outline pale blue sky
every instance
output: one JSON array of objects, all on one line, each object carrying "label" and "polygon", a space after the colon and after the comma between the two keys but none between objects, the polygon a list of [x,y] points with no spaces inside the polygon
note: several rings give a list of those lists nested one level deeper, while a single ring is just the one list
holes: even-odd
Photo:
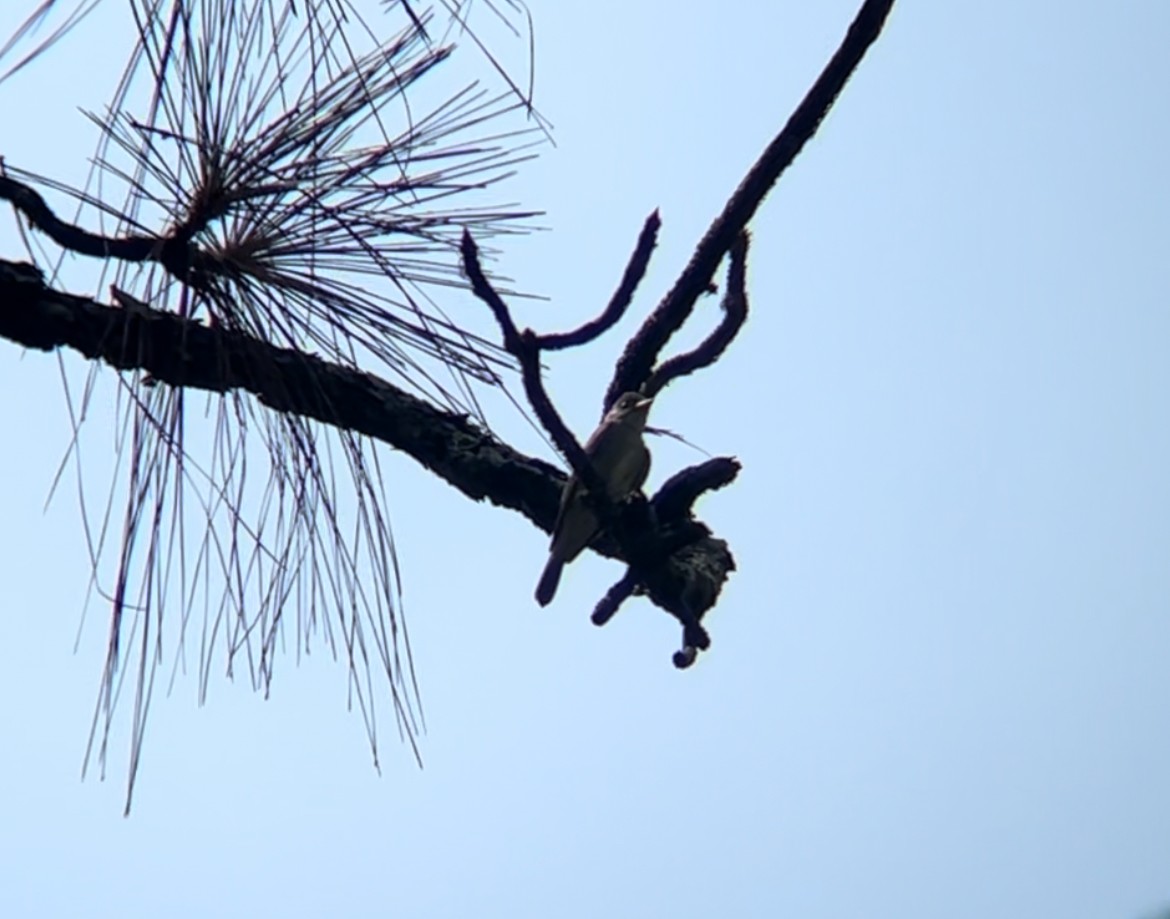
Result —
[{"label": "pale blue sky", "polygon": [[[547,541],[520,516],[469,502],[401,456],[384,460],[427,723],[422,772],[384,724],[381,778],[372,769],[360,716],[347,712],[344,667],[321,658],[281,668],[269,701],[220,678],[200,709],[193,675],[156,697],[132,818],[121,819],[126,744],[115,750],[106,783],[78,778],[102,661],[103,609],[92,604],[77,654],[72,653],[89,573],[71,484],[41,511],[70,434],[56,359],[0,342],[5,494],[0,544],[8,610],[0,653],[0,913],[15,916],[802,916],[1138,918],[1170,903],[1170,139],[1167,135],[1170,7],[1160,1],[901,3],[835,110],[756,219],[750,272],[752,319],[726,361],[663,395],[652,417],[713,453],[738,455],[745,469],[734,487],[704,500],[701,515],[732,543],[740,568],[708,622],[715,645],[689,673],[670,667],[676,625],[641,601],[598,631],[587,614],[618,568],[594,557],[573,564],[549,610],[531,601]],[[556,126],[557,147],[524,168],[504,197],[547,210],[549,232],[510,243],[498,268],[552,303],[525,309],[524,321],[562,329],[593,313],[609,295],[646,213],[662,208],[662,242],[636,311],[650,308],[714,213],[836,48],[858,3],[568,4],[535,0],[538,104]],[[77,178],[94,143],[77,106],[100,107],[117,72],[100,20],[0,92],[7,162]],[[618,343],[607,339],[587,356],[553,357],[549,387],[580,430],[591,427]],[[652,484],[697,457],[683,445],[656,440]],[[521,424],[505,419],[500,429],[533,452],[544,448]],[[0,252],[20,257],[11,219],[3,219]]]}]

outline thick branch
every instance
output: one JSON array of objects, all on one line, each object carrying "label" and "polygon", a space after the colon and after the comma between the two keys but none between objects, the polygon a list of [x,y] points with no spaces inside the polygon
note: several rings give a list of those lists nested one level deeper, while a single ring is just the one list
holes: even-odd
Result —
[{"label": "thick branch", "polygon": [[[710,531],[693,517],[692,505],[702,494],[729,485],[737,476],[741,465],[732,458],[716,458],[677,473],[665,482],[648,506],[636,501],[625,507],[616,522],[616,538],[632,568],[614,584],[594,609],[592,622],[604,626],[643,581],[655,603],[676,617],[684,629],[683,665],[675,658],[676,666],[689,666],[694,659],[692,651],[706,649],[711,642],[701,624],[702,617],[714,604],[718,594],[708,594],[701,562],[684,586],[676,578],[657,577],[664,560],[683,556],[710,538]],[[728,554],[731,571],[735,563]]]},{"label": "thick branch", "polygon": [[[467,495],[521,511],[545,530],[551,529],[564,476],[548,464],[516,452],[459,415],[447,414],[375,377],[220,328],[212,328],[146,307],[118,309],[47,289],[37,269],[0,260],[0,335],[45,351],[63,345],[122,369],[142,369],[159,382],[220,392],[243,388],[277,411],[302,415],[397,446]],[[607,501],[599,477],[545,394],[538,365],[541,348],[569,347],[598,336],[623,314],[655,243],[658,215],[651,215],[617,292],[602,315],[574,332],[542,338],[529,331],[519,333],[505,305],[483,277],[469,233],[463,236],[464,264],[476,293],[489,304],[501,327],[505,346],[520,361],[528,400],[590,494],[596,496],[598,515],[612,534],[596,541],[596,551],[626,559],[632,570],[600,603],[594,619],[606,620],[638,584],[684,625],[684,646],[674,662],[685,667],[708,641],[700,619],[714,604],[734,564],[727,545],[692,517],[691,505],[700,494],[733,480],[739,468],[735,460],[716,460],[674,477],[651,504],[640,498],[616,508]],[[765,150],[705,235],[679,279],[625,348],[603,402],[610,407],[625,390],[658,391],[672,378],[709,364],[722,353],[743,323],[747,305],[744,287],[745,227],[772,186],[812,136],[884,24],[894,0],[865,0],[840,48],[783,129]],[[99,237],[59,220],[36,192],[0,174],[0,197],[12,201],[30,221],[67,248],[95,256],[158,261],[186,284],[199,284],[216,265],[189,243],[181,227],[169,238]],[[700,347],[655,369],[664,346],[686,321],[726,253],[732,252],[724,320]]]},{"label": "thick branch", "polygon": [[[46,288],[39,270],[31,265],[0,260],[0,336],[27,347],[46,351],[63,346],[122,370],[143,370],[159,383],[214,392],[248,391],[273,410],[300,415],[377,439],[406,453],[467,496],[521,512],[544,531],[551,531],[566,475],[545,461],[525,455],[490,435],[462,415],[444,412],[372,375],[330,363],[298,351],[275,347],[245,335],[147,308],[122,309]],[[700,593],[714,602],[734,563],[724,541],[708,536],[667,561],[662,575],[679,595]],[[602,539],[593,547],[604,556],[624,557],[616,542]]]}]

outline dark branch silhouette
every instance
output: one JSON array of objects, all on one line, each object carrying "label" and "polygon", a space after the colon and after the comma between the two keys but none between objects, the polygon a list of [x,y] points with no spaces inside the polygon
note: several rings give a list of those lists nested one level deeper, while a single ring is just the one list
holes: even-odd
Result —
[{"label": "dark branch silhouette", "polygon": [[712,364],[722,356],[747,321],[748,301],[746,290],[746,260],[750,237],[745,229],[740,235],[729,254],[728,285],[722,301],[723,319],[706,339],[692,351],[670,358],[655,369],[644,387],[645,394],[654,396],[673,380]]},{"label": "dark branch silhouette", "polygon": [[191,244],[187,234],[163,237],[137,234],[118,237],[108,237],[93,233],[58,218],[38,192],[6,175],[0,174],[0,200],[7,200],[28,219],[30,225],[43,233],[64,249],[94,258],[110,258],[133,263],[150,261],[159,263],[177,280],[202,288],[206,286],[204,278],[209,271],[221,270],[221,263]]},{"label": "dark branch silhouette", "polygon": [[[464,268],[474,293],[487,304],[499,324],[504,346],[519,361],[524,388],[534,411],[579,478],[604,530],[616,541],[635,581],[645,586],[651,599],[681,622],[684,631],[683,650],[708,648],[711,640],[699,622],[717,598],[721,584],[706,585],[707,589],[696,590],[689,576],[681,586],[676,575],[663,566],[672,555],[710,536],[710,530],[696,521],[682,518],[700,492],[691,493],[689,503],[675,500],[667,506],[678,511],[678,517],[663,519],[660,526],[653,513],[657,506],[637,497],[620,505],[610,500],[602,479],[558,414],[542,384],[540,365],[540,337],[529,331],[519,332],[505,303],[484,275],[471,233],[465,233],[462,245]],[[696,369],[714,361],[746,320],[746,295],[743,290],[747,244],[746,233],[736,251],[728,297],[742,306],[727,309],[727,318],[705,343],[676,363],[676,370]],[[659,223],[653,216],[642,233],[631,266],[641,266],[628,269],[621,288],[634,273],[641,274]],[[595,624],[604,624],[629,593],[615,589],[603,601],[606,611],[593,617]],[[734,569],[734,562],[724,542],[717,541],[725,562],[718,570],[723,579]],[[670,373],[660,374],[662,385],[672,377]],[[707,478],[691,477],[692,485]],[[682,487],[675,482],[673,490],[680,493]],[[722,487],[729,479],[710,486]]]},{"label": "dark branch silhouette", "polygon": [[[133,399],[130,477],[150,478],[151,488],[128,498],[102,709],[107,727],[119,657],[118,632],[123,615],[153,615],[150,569],[139,579],[139,599],[127,598],[127,577],[137,538],[149,545],[136,556],[158,559],[164,534],[155,526],[185,469],[181,429],[185,389],[251,395],[274,412],[258,424],[270,454],[273,487],[292,505],[290,532],[273,550],[257,535],[253,557],[238,558],[239,517],[229,526],[230,564],[262,570],[272,552],[301,553],[317,578],[317,546],[336,540],[343,576],[327,599],[341,610],[363,605],[373,635],[394,636],[375,653],[385,661],[400,729],[413,740],[415,716],[407,701],[414,670],[399,658],[387,527],[378,510],[376,461],[356,438],[371,437],[402,450],[469,497],[518,510],[547,532],[553,526],[565,473],[500,441],[458,408],[473,382],[499,386],[515,358],[533,411],[587,489],[604,527],[592,549],[625,562],[628,570],[595,606],[593,622],[607,622],[627,598],[641,592],[681,622],[684,637],[674,665],[688,667],[711,640],[703,624],[735,564],[728,545],[693,516],[697,498],[735,480],[740,464],[732,458],[717,458],[677,473],[654,494],[611,505],[579,443],[557,413],[541,382],[540,353],[592,343],[628,312],[658,238],[658,212],[648,218],[611,301],[598,316],[572,331],[543,335],[517,329],[505,303],[481,269],[476,243],[533,213],[434,208],[451,194],[491,186],[528,155],[504,142],[527,132],[495,132],[468,142],[461,134],[515,108],[533,115],[531,91],[524,94],[472,33],[468,33],[510,88],[499,98],[469,87],[393,135],[384,128],[381,112],[450,53],[431,46],[425,16],[402,4],[411,28],[362,56],[346,46],[335,74],[312,73],[301,88],[287,84],[291,52],[232,21],[142,18],[138,46],[107,116],[93,118],[104,134],[94,159],[99,175],[125,181],[124,208],[18,170],[0,170],[0,192],[30,227],[69,252],[105,259],[116,266],[115,306],[51,289],[36,266],[0,260],[0,335],[29,348],[67,348],[129,373],[122,378]],[[714,220],[676,281],[628,342],[602,398],[604,410],[630,389],[652,394],[721,358],[746,321],[747,225],[771,188],[813,135],[884,24],[894,0],[865,0],[837,53]],[[357,582],[357,554],[341,550],[341,529],[314,434],[304,418],[334,429],[352,471],[360,521],[384,580],[368,591]],[[488,304],[500,328],[503,350],[428,310],[420,284],[451,286],[457,282],[456,251],[475,295]],[[724,257],[730,258],[721,320],[697,349],[663,359],[663,351],[707,292]],[[106,237],[59,218],[30,182],[63,191],[111,218],[125,232]],[[446,411],[356,367],[360,352],[451,407]],[[464,381],[454,397],[409,356],[412,352],[437,361]],[[246,404],[236,399],[235,415],[215,449],[242,450]],[[352,668],[366,653],[356,620],[337,613]],[[126,114],[129,89],[144,70],[152,87],[145,113]],[[296,574],[275,573],[266,597],[288,596]],[[260,656],[261,683],[268,681],[275,631],[267,630]],[[137,699],[131,775],[135,766],[148,694]],[[348,140],[375,123],[382,142],[355,149]],[[242,589],[231,612],[234,626],[249,630]],[[152,234],[143,207],[163,211],[162,226]],[[279,600],[264,600],[264,614],[279,622]],[[464,25],[462,5],[444,0],[453,20]],[[291,23],[296,5],[276,4],[272,9]],[[124,171],[108,164],[119,151],[130,159]],[[373,747],[373,717],[358,695]],[[371,278],[391,292],[371,293]],[[310,41],[332,40],[309,29]],[[205,309],[209,324],[192,319]]]},{"label": "dark branch silhouette", "polygon": [[[157,384],[222,393],[243,389],[271,409],[321,421],[329,426],[363,434],[401,450],[473,500],[485,500],[519,512],[545,531],[551,531],[566,474],[542,459],[527,456],[494,437],[463,414],[444,411],[371,374],[340,366],[291,349],[279,348],[240,333],[142,306],[130,310],[49,289],[35,266],[0,260],[0,336],[27,347],[45,351],[64,346],[118,369],[144,369]],[[611,541],[596,546],[603,555],[619,558],[621,549]]]},{"label": "dark branch silhouette", "polygon": [[646,220],[619,286],[605,309],[599,316],[570,332],[539,335],[536,341],[542,350],[556,350],[583,345],[599,337],[615,325],[624,315],[632,300],[635,290],[645,275],[661,224],[658,212],[654,211]]},{"label": "dark branch silhouette", "polygon": [[[109,500],[91,506],[85,490],[78,492],[95,593],[106,603],[110,631],[90,747],[103,767],[119,697],[133,705],[127,807],[137,764],[166,623],[171,623],[182,654],[189,620],[202,614],[208,640],[199,644],[199,696],[204,697],[221,650],[227,667],[267,692],[278,656],[293,637],[298,655],[314,647],[349,663],[351,705],[362,716],[376,764],[378,709],[390,701],[397,732],[413,746],[422,723],[384,484],[374,443],[357,429],[332,425],[372,369],[422,398],[384,387],[382,435],[415,442],[417,456],[475,495],[475,479],[445,453],[455,438],[474,441],[481,427],[459,428],[469,415],[486,428],[476,389],[503,386],[512,361],[502,350],[450,318],[461,230],[473,226],[480,240],[527,231],[533,213],[488,198],[549,136],[543,119],[501,61],[475,34],[481,14],[459,0],[425,11],[416,4],[386,4],[376,23],[355,0],[302,4],[280,0],[126,0],[136,38],[111,99],[89,118],[100,135],[82,188],[0,162],[0,201],[8,198],[31,257],[53,279],[68,254],[88,255],[121,310],[49,290],[12,262],[3,268],[3,323],[14,339],[47,348],[65,344],[130,371],[116,376],[115,480]],[[97,387],[66,374],[74,433],[66,456],[84,477],[80,430]],[[192,424],[187,388],[197,382],[219,393],[206,424]],[[458,59],[490,66],[495,73],[450,72],[456,46],[430,40],[441,33],[472,45]],[[519,39],[527,12],[509,3],[488,9]],[[340,372],[299,373],[299,354]],[[540,503],[537,483],[515,493],[518,502]],[[441,70],[440,95],[415,92],[420,80],[434,84]],[[201,316],[224,336],[206,339],[207,326],[180,320]],[[547,526],[555,517],[556,487],[549,487]],[[0,54],[29,39],[23,27]]]},{"label": "dark branch silhouette", "polygon": [[[778,178],[814,134],[862,57],[880,32],[894,0],[865,3],[852,24],[843,43],[783,129],[761,155],[707,232],[674,286],[629,341],[602,402],[604,412],[626,391],[640,391],[653,397],[672,381],[710,365],[723,355],[747,320],[746,260],[749,243],[746,226]],[[660,226],[656,211],[645,225],[617,293],[600,316],[572,332],[542,336],[518,331],[507,307],[483,274],[474,242],[465,230],[462,246],[463,264],[474,293],[488,305],[500,326],[504,346],[520,363],[526,395],[540,420],[585,487],[603,525],[616,540],[631,570],[602,599],[592,617],[597,625],[606,622],[641,583],[654,601],[683,622],[684,646],[675,659],[676,666],[687,667],[710,640],[699,622],[718,596],[718,590],[705,594],[673,592],[659,574],[663,560],[710,534],[700,525],[686,526],[669,537],[658,529],[667,522],[656,519],[657,505],[634,499],[617,508],[607,497],[603,483],[550,401],[541,381],[540,352],[587,344],[615,323],[627,309],[637,284],[644,275]],[[715,270],[726,255],[730,260],[722,321],[697,348],[659,363],[663,348],[688,319],[699,298],[710,290]],[[676,483],[677,494],[689,496],[676,506],[688,507],[708,487],[720,487],[734,477],[734,470],[728,479],[692,492]],[[735,568],[729,553],[724,576]],[[664,503],[669,510],[677,508],[669,496]],[[690,487],[704,479],[696,475]]]},{"label": "dark branch silhouette", "polygon": [[[20,306],[0,313],[0,333],[35,348],[66,345],[120,368],[143,368],[157,382],[222,392],[238,388],[254,393],[264,405],[379,439],[404,450],[466,494],[520,510],[546,530],[552,525],[562,475],[551,466],[510,451],[463,418],[434,408],[372,376],[258,340],[237,330],[212,329],[157,310],[119,310],[51,291],[11,264],[3,276],[5,299]],[[725,545],[689,516],[697,496],[732,480],[739,465],[722,459],[680,473],[652,500],[615,507],[606,502],[599,478],[544,390],[540,370],[540,351],[580,346],[594,340],[625,314],[655,245],[660,224],[657,211],[647,219],[614,297],[599,316],[572,332],[543,335],[517,329],[509,311],[480,268],[477,247],[465,227],[461,244],[463,266],[475,294],[489,306],[500,328],[504,347],[520,365],[526,396],[545,429],[586,486],[609,533],[597,539],[598,550],[625,559],[632,570],[599,604],[593,620],[606,622],[637,583],[685,626],[684,652],[710,642],[699,624],[735,563]],[[778,136],[768,146],[702,240],[677,282],[627,344],[606,394],[604,408],[629,389],[655,395],[671,382],[718,360],[748,318],[745,280],[748,240],[744,228],[776,180],[812,136],[884,22],[893,2],[865,2],[841,47]],[[156,259],[190,284],[191,268],[205,256],[192,252],[187,228],[167,239],[132,236],[110,240],[57,220],[38,193],[10,178],[0,177],[0,196],[12,200],[33,223],[64,247],[88,254],[133,260]],[[697,348],[659,363],[659,354],[709,288],[718,262],[731,255],[721,323]],[[663,562],[705,542],[702,589]]]},{"label": "dark branch silhouette", "polygon": [[604,491],[600,478],[587,459],[581,446],[557,412],[543,386],[539,363],[539,339],[531,331],[519,332],[506,305],[487,279],[479,262],[478,249],[469,232],[465,231],[461,246],[464,268],[474,294],[487,304],[500,327],[504,346],[518,361],[521,371],[525,392],[534,410],[557,447],[568,460],[592,495],[601,495]]},{"label": "dark branch silhouette", "polygon": [[647,378],[669,338],[687,319],[699,298],[708,290],[717,267],[740,233],[746,226],[774,184],[812,137],[870,46],[876,40],[895,0],[866,0],[852,23],[842,44],[781,131],[770,143],[750,170],[699,243],[688,264],[655,310],[656,321],[646,324],[630,342],[618,363],[603,404],[608,407],[635,382],[640,383]]}]

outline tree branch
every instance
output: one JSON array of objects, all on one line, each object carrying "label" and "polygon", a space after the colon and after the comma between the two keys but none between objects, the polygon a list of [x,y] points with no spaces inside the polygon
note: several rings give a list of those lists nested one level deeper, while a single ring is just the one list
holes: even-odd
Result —
[{"label": "tree branch", "polygon": [[519,333],[506,305],[487,279],[479,262],[478,249],[469,231],[465,230],[462,238],[461,249],[464,270],[471,284],[473,293],[488,306],[500,327],[504,348],[517,359],[521,369],[524,388],[530,403],[561,453],[566,457],[589,493],[604,500],[605,489],[600,477],[589,461],[580,444],[559,415],[543,386],[539,363],[539,339],[529,330]]},{"label": "tree branch", "polygon": [[41,195],[30,187],[0,172],[0,200],[7,200],[29,220],[30,224],[63,248],[82,255],[98,258],[112,258],[129,262],[157,262],[177,279],[195,285],[210,271],[218,268],[220,262],[190,242],[187,236],[162,237],[150,235],[133,235],[110,237],[95,234],[58,218]]},{"label": "tree branch", "polygon": [[[487,304],[500,326],[505,347],[520,363],[525,390],[536,413],[573,467],[601,524],[602,540],[607,532],[630,567],[625,578],[603,600],[592,616],[595,624],[604,625],[631,592],[624,583],[644,585],[652,601],[675,617],[683,625],[683,654],[689,654],[688,664],[694,660],[694,649],[707,649],[711,641],[699,621],[717,598],[722,579],[714,590],[696,590],[693,579],[668,568],[666,563],[680,551],[711,536],[708,528],[689,517],[690,505],[704,488],[692,492],[689,502],[675,497],[671,506],[677,515],[659,522],[654,506],[638,496],[619,503],[610,498],[600,475],[555,410],[543,386],[539,362],[540,338],[528,330],[519,334],[507,306],[484,275],[478,259],[478,249],[467,230],[461,245],[465,270],[475,294]],[[636,266],[641,251],[647,256],[658,225],[653,216],[644,229],[631,265]],[[712,477],[692,478],[692,483],[703,482],[715,489],[732,480],[740,467],[731,459],[732,473],[724,482]],[[724,542],[719,544],[726,563],[722,578],[736,567]],[[739,247],[739,286],[742,291],[746,236]],[[665,493],[669,496],[685,493],[674,477]],[[633,271],[627,267],[627,280]]]},{"label": "tree branch", "polygon": [[748,302],[746,290],[746,259],[749,242],[748,232],[743,230],[730,251],[727,288],[721,304],[724,312],[723,319],[705,340],[691,351],[668,359],[656,368],[643,388],[646,394],[652,396],[663,390],[671,381],[712,364],[721,357],[747,321],[748,311]]},{"label": "tree branch", "polygon": [[614,326],[621,318],[630,304],[637,286],[645,275],[651,255],[656,244],[661,222],[659,214],[656,209],[646,220],[619,286],[601,315],[570,332],[539,335],[537,341],[542,350],[558,350],[582,345],[594,340]]},{"label": "tree branch", "polygon": [[[42,351],[64,346],[123,370],[144,370],[157,382],[217,392],[244,389],[278,412],[307,417],[380,440],[404,451],[468,496],[518,510],[544,530],[552,528],[564,475],[549,464],[515,451],[461,415],[439,410],[374,376],[260,340],[237,329],[208,326],[134,302],[134,308],[115,308],[47,288],[37,268],[0,260],[0,335]],[[602,314],[575,331],[545,336],[518,331],[504,303],[483,276],[469,232],[463,234],[464,266],[475,292],[497,316],[506,349],[520,361],[527,399],[596,502],[598,514],[609,532],[593,545],[600,553],[625,559],[631,569],[597,606],[593,621],[604,622],[639,587],[684,625],[684,645],[674,662],[684,668],[709,641],[700,619],[714,604],[735,563],[727,546],[691,515],[695,498],[734,479],[740,466],[732,459],[713,460],[673,477],[650,503],[640,497],[617,506],[606,500],[598,475],[545,393],[540,377],[539,351],[574,346],[598,337],[624,314],[656,242],[658,213],[648,218],[619,288]],[[839,49],[782,130],[766,148],[700,242],[678,280],[626,346],[603,400],[607,408],[625,391],[658,392],[668,381],[712,363],[723,353],[747,317],[745,227],[773,185],[813,135],[884,24],[894,0],[865,0]],[[0,173],[0,199],[10,200],[33,224],[67,249],[94,256],[158,262],[183,283],[198,287],[222,272],[221,259],[190,244],[190,227],[179,221],[167,236],[100,237],[58,219],[35,191]],[[731,252],[724,320],[697,349],[659,364],[662,349],[690,316],[699,297],[708,290],[719,262]],[[387,93],[400,85],[390,79]]]},{"label": "tree branch", "polygon": [[[525,455],[499,440],[462,415],[440,410],[375,376],[290,349],[276,347],[239,332],[144,307],[126,310],[47,288],[39,270],[30,264],[0,260],[0,335],[20,345],[46,351],[64,346],[121,370],[145,370],[157,383],[221,393],[236,389],[248,391],[273,410],[302,416],[377,439],[406,453],[468,497],[518,511],[547,533],[552,529],[566,475],[546,461]],[[712,605],[734,563],[724,541],[707,536],[661,566],[664,595],[709,595]],[[593,548],[607,557],[625,558],[614,540],[601,540]]]},{"label": "tree branch", "polygon": [[815,132],[872,43],[880,33],[894,0],[866,0],[850,27],[844,41],[779,134],[767,146],[701,240],[684,271],[645,324],[631,340],[618,363],[604,402],[610,406],[622,393],[647,380],[664,346],[689,316],[699,297],[707,291],[718,265],[783,172],[788,168]]}]

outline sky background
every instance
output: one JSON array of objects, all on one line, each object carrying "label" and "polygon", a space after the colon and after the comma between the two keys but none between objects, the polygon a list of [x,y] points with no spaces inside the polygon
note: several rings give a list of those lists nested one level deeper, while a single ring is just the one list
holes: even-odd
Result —
[{"label": "sky background", "polygon": [[[0,914],[15,916],[649,916],[1146,917],[1170,907],[1170,115],[1170,6],[1159,1],[902,3],[819,132],[753,222],[749,326],[717,368],[676,384],[657,401],[651,420],[745,466],[735,486],[703,499],[700,516],[732,544],[739,567],[707,622],[714,645],[687,673],[672,668],[677,624],[642,600],[598,630],[587,613],[621,569],[594,556],[572,564],[550,609],[531,601],[547,538],[517,514],[471,503],[404,457],[382,452],[427,725],[421,771],[383,723],[380,777],[372,767],[361,716],[346,709],[345,666],[320,656],[281,668],[269,699],[219,678],[200,708],[193,674],[155,696],[132,816],[123,820],[126,738],[112,752],[107,781],[78,779],[102,664],[105,611],[94,601],[74,650],[90,575],[72,483],[43,508],[71,434],[56,358],[0,342],[2,517],[0,552],[7,612],[0,658]],[[655,303],[712,217],[840,43],[858,1],[647,4],[530,2],[536,33],[536,102],[555,126],[556,147],[523,168],[503,197],[545,210],[549,232],[509,242],[497,269],[551,301],[524,309],[523,321],[558,330],[592,315],[611,293],[645,215],[660,207],[664,225],[654,264],[623,332]],[[127,46],[120,16],[104,13],[0,91],[7,162],[77,181],[94,138],[79,110],[107,102]],[[622,333],[580,354],[550,359],[549,388],[579,432],[591,429]],[[657,438],[651,485],[702,454]],[[498,424],[521,448],[550,454],[514,414]],[[12,218],[3,218],[0,254],[22,257]],[[3,11],[3,37],[30,2]]]}]

